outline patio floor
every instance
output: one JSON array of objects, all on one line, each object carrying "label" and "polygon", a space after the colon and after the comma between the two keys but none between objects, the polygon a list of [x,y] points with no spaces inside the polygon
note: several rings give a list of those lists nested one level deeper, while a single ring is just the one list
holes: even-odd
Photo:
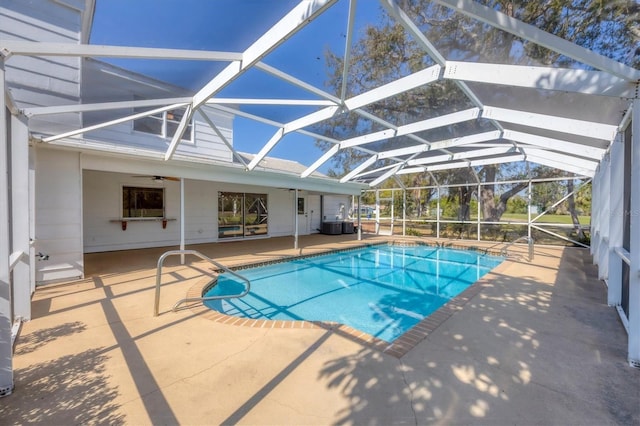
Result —
[{"label": "patio floor", "polygon": [[[0,424],[42,423],[51,424],[355,424],[387,425],[392,424],[640,424],[640,369],[631,368],[626,361],[627,337],[615,310],[606,305],[606,288],[598,278],[587,249],[537,246],[533,263],[511,258],[481,280],[480,289],[401,359],[369,347],[337,329],[252,327],[210,320],[203,309],[184,309],[172,314],[171,306],[211,273],[209,264],[198,261],[182,267],[176,258],[170,258],[164,271],[159,317],[153,317],[156,260],[167,248],[85,255],[86,279],[38,288],[33,299],[33,319],[22,327],[14,357],[15,389],[12,395],[0,399]],[[233,265],[362,244],[353,235],[300,237],[300,250],[292,250],[292,237],[192,246],[224,264]],[[459,244],[489,247],[493,244],[455,241]],[[366,243],[383,239],[366,236]]]}]

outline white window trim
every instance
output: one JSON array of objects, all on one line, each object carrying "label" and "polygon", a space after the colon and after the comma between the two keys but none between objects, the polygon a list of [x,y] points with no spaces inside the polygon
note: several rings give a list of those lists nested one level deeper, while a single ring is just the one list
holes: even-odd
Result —
[{"label": "white window trim", "polygon": [[[138,134],[145,135],[155,136],[164,139],[167,144],[169,144],[171,140],[171,136],[168,136],[167,131],[167,127],[168,119],[167,117],[168,111],[164,111],[162,114],[161,133],[159,134],[135,129],[135,124],[132,123],[133,132]],[[182,139],[181,138],[181,143],[191,145],[195,145],[195,128],[196,122],[192,117],[190,124],[190,132],[185,132]],[[145,118],[157,119],[161,118],[156,115],[152,115]],[[174,123],[178,124],[179,120]],[[188,139],[184,137],[188,135]]]}]

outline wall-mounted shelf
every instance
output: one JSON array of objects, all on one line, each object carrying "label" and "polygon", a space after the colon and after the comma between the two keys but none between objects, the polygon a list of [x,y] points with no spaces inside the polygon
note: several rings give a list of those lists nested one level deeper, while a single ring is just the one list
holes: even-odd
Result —
[{"label": "wall-mounted shelf", "polygon": [[128,222],[162,222],[162,228],[165,229],[168,222],[178,220],[174,218],[123,218],[119,219],[113,219],[109,222],[116,223],[121,223],[121,230],[126,231]]}]

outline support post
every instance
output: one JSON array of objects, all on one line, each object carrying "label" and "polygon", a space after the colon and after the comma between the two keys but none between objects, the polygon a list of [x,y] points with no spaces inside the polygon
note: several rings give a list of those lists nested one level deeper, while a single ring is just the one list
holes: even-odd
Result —
[{"label": "support post", "polygon": [[361,192],[358,196],[357,211],[357,239],[359,242],[362,238],[361,214]]},{"label": "support post", "polygon": [[0,235],[4,236],[0,240],[0,397],[10,395],[13,390],[12,339],[11,335],[12,323],[12,296],[9,266],[10,247],[9,242],[9,208],[10,202],[8,188],[8,154],[7,149],[8,145],[7,112],[5,100],[5,81],[4,60],[0,57]]},{"label": "support post", "polygon": [[532,205],[532,183],[531,178],[529,178],[528,187],[528,192],[527,196],[528,200],[527,213],[527,236],[530,241],[531,239],[532,231],[531,227]]},{"label": "support post", "polygon": [[380,204],[379,193],[379,189],[376,189],[375,191],[376,203],[376,207],[375,211],[376,215],[375,224],[375,234],[379,236],[380,222]]},{"label": "support post", "polygon": [[35,197],[36,175],[36,158],[37,152],[35,148],[29,146],[29,226],[30,248],[29,252],[30,266],[30,291],[32,295],[35,291],[36,283],[36,249],[35,245],[36,239],[35,233],[36,227],[36,207]]},{"label": "support post", "polygon": [[[599,204],[608,203],[609,216],[601,219],[609,220],[609,233],[610,231],[608,252],[609,260],[608,264],[607,297],[607,302],[609,306],[620,306],[622,301],[622,266],[623,262],[615,248],[623,248],[623,240],[624,206],[623,202],[624,192],[624,142],[620,134],[612,144],[609,157],[607,161],[601,163],[601,167],[609,167],[609,184],[608,193],[605,200],[599,199]],[[599,183],[602,184],[602,175]]]},{"label": "support post", "polygon": [[393,235],[394,231],[394,221],[395,213],[394,209],[395,205],[394,195],[394,191],[395,190],[391,189],[391,204],[390,231],[390,235]]},{"label": "support post", "polygon": [[[611,247],[610,238],[610,207],[609,203],[610,195],[610,174],[611,170],[604,161],[601,164],[601,175],[600,184],[597,188],[598,212],[597,219],[599,232],[599,236],[594,256],[597,257],[598,271],[598,278],[604,280],[608,279],[609,269],[609,247]],[[624,188],[624,181],[621,181],[621,188]],[[622,167],[624,170],[624,163]]]},{"label": "support post", "polygon": [[28,130],[25,117],[11,116],[10,128],[11,138],[11,158],[10,162],[11,180],[11,253],[24,253],[22,260],[17,263],[13,270],[13,316],[16,320],[20,319],[26,321],[31,319],[31,303],[30,264],[36,259],[30,259],[29,255],[30,251],[29,237],[30,233],[29,214],[29,163]]},{"label": "support post", "polygon": [[440,191],[440,187],[438,184],[437,191],[437,198],[436,219],[436,238],[440,238]]},{"label": "support post", "polygon": [[628,317],[629,321],[628,346],[628,359],[631,365],[640,367],[640,215],[636,213],[640,211],[640,99],[634,99],[633,104],[633,113],[631,127],[632,143],[631,171],[630,234],[630,264]]},{"label": "support post", "polygon": [[405,236],[406,236],[406,189],[403,188],[403,215],[402,219],[403,225],[402,235]]},{"label": "support post", "polygon": [[477,196],[477,241],[481,241],[481,224],[480,220],[481,212],[481,204],[480,199],[481,189],[481,185],[482,184],[478,183]]},{"label": "support post", "polygon": [[[180,250],[183,251],[185,250],[185,199],[184,178],[180,178]],[[181,253],[180,258],[181,265],[185,265],[185,257],[184,253]]]},{"label": "support post", "polygon": [[298,210],[298,189],[296,188],[294,192],[293,210],[294,216],[294,249],[298,249],[298,226],[299,219]]}]

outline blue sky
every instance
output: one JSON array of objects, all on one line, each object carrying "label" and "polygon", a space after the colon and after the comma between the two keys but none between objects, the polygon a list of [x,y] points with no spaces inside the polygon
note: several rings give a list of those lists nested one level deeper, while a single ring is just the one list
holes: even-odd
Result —
[{"label": "blue sky", "polygon": [[[91,37],[92,44],[195,49],[241,52],[297,4],[298,0],[97,0]],[[265,58],[264,62],[307,82],[322,88],[326,78],[324,52],[328,49],[342,54],[344,49],[349,2],[343,0],[336,4]],[[227,63],[110,59],[113,64],[194,90],[198,89],[212,78]],[[318,99],[314,95],[291,86],[261,72],[251,70],[220,93],[221,97]],[[234,144],[239,151],[257,153],[277,129],[251,120],[237,118],[234,127]],[[289,134],[268,155],[297,161],[310,166],[322,153],[309,137],[297,134]],[[243,107],[248,111],[278,121],[287,122],[313,110],[307,108],[302,110],[285,107]],[[380,22],[381,11],[378,1],[359,1],[356,16],[356,34],[361,34],[365,24]],[[319,171],[326,172],[330,166],[327,162]]]}]

